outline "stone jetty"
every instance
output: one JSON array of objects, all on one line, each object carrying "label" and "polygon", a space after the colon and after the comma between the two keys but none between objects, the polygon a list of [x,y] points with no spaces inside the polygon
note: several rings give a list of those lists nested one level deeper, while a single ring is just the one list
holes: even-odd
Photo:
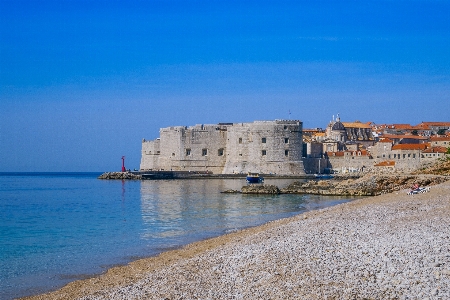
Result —
[{"label": "stone jetty", "polygon": [[191,244],[181,249],[166,252],[156,257],[138,260],[126,266],[112,268],[101,276],[71,283],[60,290],[30,299],[216,299],[450,299],[450,181],[432,186],[429,193],[406,195],[406,189],[372,197],[368,197],[321,210],[311,211],[291,218],[274,221],[261,226],[232,233],[219,237]]},{"label": "stone jetty", "polygon": [[108,179],[115,180],[119,179],[126,180],[124,179],[130,180],[128,179],[135,180],[141,180],[142,178],[142,176],[128,172],[105,172],[98,177],[98,179]]}]

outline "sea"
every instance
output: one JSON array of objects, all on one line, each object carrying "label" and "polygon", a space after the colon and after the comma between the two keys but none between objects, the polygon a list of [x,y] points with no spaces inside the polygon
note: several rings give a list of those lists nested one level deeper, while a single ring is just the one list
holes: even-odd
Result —
[{"label": "sea", "polygon": [[[113,266],[124,265],[134,260],[155,255],[191,243],[246,228],[260,225],[273,220],[289,217],[308,211],[327,207],[354,200],[348,197],[331,197],[308,195],[249,195],[220,193],[230,189],[238,190],[246,184],[245,179],[194,179],[172,180],[101,180],[96,178],[102,173],[0,173],[0,299],[10,299],[43,293],[57,289],[72,281],[89,278],[102,273]],[[274,184],[282,188],[293,182],[293,179],[267,179],[265,184]]]}]

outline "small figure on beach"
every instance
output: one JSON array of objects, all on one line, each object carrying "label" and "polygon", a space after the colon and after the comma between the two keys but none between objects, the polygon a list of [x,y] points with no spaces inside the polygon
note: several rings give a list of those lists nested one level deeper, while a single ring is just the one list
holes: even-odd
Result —
[{"label": "small figure on beach", "polygon": [[420,189],[419,185],[416,181],[416,184],[415,182],[411,188],[411,191],[416,191]]},{"label": "small figure on beach", "polygon": [[416,194],[421,193],[429,192],[430,191],[430,187],[420,187],[418,183],[414,183],[414,185],[413,185],[408,193],[408,195]]}]

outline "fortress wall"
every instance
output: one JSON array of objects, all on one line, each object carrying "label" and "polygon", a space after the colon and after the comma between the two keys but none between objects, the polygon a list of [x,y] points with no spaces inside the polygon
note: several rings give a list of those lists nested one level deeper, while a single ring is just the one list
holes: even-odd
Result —
[{"label": "fortress wall", "polygon": [[325,169],[330,167],[328,159],[324,158],[317,158],[312,157],[308,158],[303,158],[303,162],[305,171],[307,174],[324,173],[325,173]]},{"label": "fortress wall", "polygon": [[154,170],[159,168],[158,163],[160,155],[160,140],[158,139],[151,141],[146,141],[145,138],[142,142],[141,160],[140,167],[141,170],[150,170],[150,169]]},{"label": "fortress wall", "polygon": [[[394,150],[384,157],[377,158],[375,161],[377,163],[383,161],[389,160],[391,161],[395,161],[395,169],[398,170],[412,171],[420,168],[427,164],[427,160],[421,157],[421,151],[417,150],[410,150],[402,151]],[[397,156],[394,158],[394,154]],[[402,155],[405,154],[405,157]],[[410,154],[410,157],[407,155]]]},{"label": "fortress wall", "polygon": [[309,158],[321,158],[323,155],[323,144],[318,142],[309,142],[307,143],[306,144],[306,154],[305,156]]},{"label": "fortress wall", "polygon": [[350,156],[336,157],[330,156],[329,158],[329,162],[328,166],[333,169],[342,171],[343,170],[347,170],[351,169],[358,170],[363,168],[367,169],[369,168],[373,168],[374,163],[374,159],[371,159],[366,156]]},{"label": "fortress wall", "polygon": [[[417,155],[414,159],[412,156],[403,158],[403,154],[399,159],[399,157],[393,158],[393,154],[391,152],[390,156],[382,157],[371,159],[367,157],[359,157],[355,156],[353,160],[352,157],[354,156],[342,157],[329,157],[329,164],[333,169],[346,170],[351,168],[356,169],[361,169],[363,166],[365,170],[370,170],[376,168],[374,165],[387,160],[391,161],[395,161],[395,165],[393,169],[399,171],[413,171],[421,168],[433,162],[434,160],[426,159]],[[310,167],[308,160],[305,160],[307,171]]]},{"label": "fortress wall", "polygon": [[170,170],[179,170],[178,166],[174,165],[174,161],[179,161],[184,155],[183,151],[184,149],[184,142],[182,139],[185,131],[185,127],[181,126],[174,126],[160,129],[161,149],[161,155],[159,163],[159,168],[167,171]]},{"label": "fortress wall", "polygon": [[181,158],[172,160],[173,169],[197,171],[206,171],[214,173],[222,173],[226,158],[226,144],[227,134],[226,127],[215,125],[198,125],[184,131],[184,135],[182,137],[182,143]]},{"label": "fortress wall", "polygon": [[197,125],[190,127],[184,127],[180,126],[163,128],[160,131],[160,138],[151,142],[144,141],[142,147],[141,169],[184,171],[206,171],[218,174],[244,173],[251,172],[285,174],[305,174],[302,159],[302,125],[301,121],[281,120],[274,121],[259,121],[252,123],[244,123],[209,125]]},{"label": "fortress wall", "polygon": [[289,121],[277,120],[275,121],[258,121],[251,123],[238,123],[228,128],[227,147],[227,161],[223,173],[239,173],[254,172],[265,173],[288,174],[304,174],[303,165],[301,161],[302,153],[302,123],[299,121]]},{"label": "fortress wall", "polygon": [[405,170],[412,171],[418,169],[422,166],[424,161],[418,158],[408,158],[404,159],[389,159],[395,161],[395,169],[398,170]]},{"label": "fortress wall", "polygon": [[[191,171],[207,171],[215,173],[222,173],[226,158],[226,126],[216,125],[195,125],[197,126],[187,127],[179,126],[163,128],[160,131],[160,152],[159,159],[149,162],[145,165],[146,169],[151,169],[146,166],[153,163],[153,169],[158,170]],[[140,168],[143,169],[142,163]]]}]

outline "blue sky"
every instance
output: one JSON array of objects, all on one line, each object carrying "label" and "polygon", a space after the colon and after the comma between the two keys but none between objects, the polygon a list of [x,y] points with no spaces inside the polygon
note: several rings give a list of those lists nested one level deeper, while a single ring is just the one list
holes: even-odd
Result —
[{"label": "blue sky", "polygon": [[126,156],[126,168],[139,168],[141,140],[158,138],[159,128],[176,125],[214,124],[221,122],[251,122],[255,120],[302,119],[306,128],[323,127],[339,112],[343,121],[372,121],[376,123],[409,123],[414,125],[424,121],[450,121],[450,1],[190,1],[67,1],[10,1],[0,0],[0,171],[120,171],[122,154]]}]

